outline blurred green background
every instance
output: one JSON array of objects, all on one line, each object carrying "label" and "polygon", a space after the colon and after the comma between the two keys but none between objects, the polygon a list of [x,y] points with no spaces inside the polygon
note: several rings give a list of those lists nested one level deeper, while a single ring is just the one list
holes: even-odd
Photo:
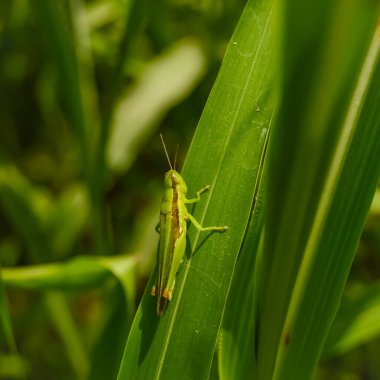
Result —
[{"label": "blurred green background", "polygon": [[[61,271],[54,265],[45,267],[46,278],[36,282],[36,272],[21,273],[19,278],[6,277],[8,283],[25,280],[24,290],[9,287],[1,303],[3,321],[9,321],[5,309],[9,310],[12,327],[0,332],[0,379],[58,379],[86,378],[97,359],[112,354],[114,334],[126,334],[154,263],[158,236],[155,231],[161,198],[163,173],[168,169],[158,135],[163,132],[171,156],[179,143],[179,168],[183,162],[193,134],[219,69],[227,45],[245,4],[242,0],[125,1],[121,0],[86,1],[72,0],[48,1],[0,0],[0,264],[7,268],[62,262],[68,263],[67,271]],[[357,294],[378,277],[380,262],[380,194],[378,190],[374,200],[346,291],[349,296]],[[322,378],[336,378],[365,379],[367,373],[380,373],[377,357],[380,338],[343,355],[322,360],[319,372]],[[116,318],[125,318],[125,331],[111,331]],[[105,257],[120,255],[119,261],[110,260],[86,261],[86,257]],[[119,306],[120,292],[127,295],[127,305]],[[111,340],[105,345],[105,334]]]},{"label": "blurred green background", "polygon": [[[137,305],[154,263],[158,236],[154,229],[158,221],[163,175],[168,168],[158,134],[163,133],[171,155],[179,144],[178,167],[182,166],[187,149],[220,66],[226,46],[243,9],[244,1],[85,1],[36,1],[0,1],[0,258],[2,267],[17,267],[49,263],[66,262],[79,256],[95,256],[127,255],[134,259],[132,305]],[[20,378],[24,368],[28,379],[62,379],[83,378],[89,369],[86,355],[92,352],[109,318],[114,284],[100,280],[68,285],[64,292],[57,294],[53,290],[65,288],[64,279],[56,284],[32,284],[30,288],[46,286],[46,291],[7,289],[7,300],[19,357],[10,349],[2,331],[0,337],[0,378]],[[134,311],[129,310],[129,323]]]}]

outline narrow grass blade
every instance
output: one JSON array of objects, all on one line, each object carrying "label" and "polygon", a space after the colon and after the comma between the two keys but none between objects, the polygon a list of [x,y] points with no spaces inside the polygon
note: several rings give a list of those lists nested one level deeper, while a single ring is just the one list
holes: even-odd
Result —
[{"label": "narrow grass blade", "polygon": [[[23,366],[18,354],[15,338],[13,332],[12,324],[11,319],[9,314],[7,298],[4,290],[1,272],[1,261],[0,263],[0,335],[5,340],[2,343],[2,349],[7,348],[6,351],[9,352],[9,357],[8,361],[3,364],[0,368],[4,369],[5,372],[10,371],[14,372],[18,374],[17,378],[23,379],[25,378],[25,374]],[[0,376],[2,375],[0,370]]]},{"label": "narrow grass blade", "polygon": [[91,366],[88,380],[102,380],[107,378],[116,379],[122,358],[126,339],[127,339],[129,330],[132,320],[132,313],[136,310],[131,308],[130,301],[126,300],[126,296],[125,291],[120,283],[117,283],[110,293],[110,295],[105,312],[104,324],[100,335],[92,348],[91,357]]},{"label": "narrow grass blade", "polygon": [[78,327],[77,327],[66,299],[63,294],[55,291],[48,291],[43,298],[45,307],[48,311],[51,321],[59,335],[62,342],[65,347],[69,361],[72,367],[77,379],[82,380],[86,379],[89,371],[89,359],[83,341],[78,333]]},{"label": "narrow grass blade", "polygon": [[83,158],[87,163],[88,155],[88,146],[85,115],[81,96],[80,79],[75,54],[73,40],[73,36],[70,32],[69,24],[70,14],[69,9],[62,4],[48,1],[41,1],[36,3],[35,14],[39,25],[46,38],[46,43],[52,54],[60,77],[60,83],[66,103],[68,114],[71,122],[78,136],[82,150]]},{"label": "narrow grass blade", "polygon": [[13,225],[25,242],[31,259],[39,262],[47,259],[50,255],[46,242],[42,237],[44,232],[45,222],[44,218],[51,212],[52,207],[52,203],[48,194],[41,190],[34,188],[30,182],[17,170],[15,166],[8,161],[4,157],[0,156],[0,203],[7,216],[8,221]]},{"label": "narrow grass blade", "polygon": [[108,252],[108,242],[105,229],[103,210],[104,180],[105,182],[104,165],[103,140],[101,134],[101,123],[98,111],[98,98],[93,69],[93,65],[89,35],[88,20],[86,10],[81,0],[72,0],[69,8],[63,4],[44,0],[36,3],[35,13],[39,26],[44,34],[59,76],[59,81],[67,111],[67,115],[77,135],[81,151],[82,163],[85,174],[85,178],[91,206],[93,234],[97,252],[103,254]]}]

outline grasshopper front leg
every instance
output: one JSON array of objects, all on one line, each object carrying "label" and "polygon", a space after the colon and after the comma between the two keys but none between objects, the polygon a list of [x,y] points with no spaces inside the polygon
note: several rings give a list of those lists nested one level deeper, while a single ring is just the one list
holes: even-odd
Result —
[{"label": "grasshopper front leg", "polygon": [[210,185],[206,185],[206,186],[199,190],[196,194],[197,196],[194,198],[189,199],[185,199],[185,203],[188,204],[195,203],[200,201],[200,194],[201,194],[206,191],[210,188]]}]

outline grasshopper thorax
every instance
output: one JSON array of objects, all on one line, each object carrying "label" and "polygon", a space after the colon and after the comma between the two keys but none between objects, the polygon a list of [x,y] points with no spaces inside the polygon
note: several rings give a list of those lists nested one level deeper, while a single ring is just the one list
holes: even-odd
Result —
[{"label": "grasshopper thorax", "polygon": [[175,189],[179,192],[186,194],[187,192],[187,187],[182,177],[176,170],[172,169],[165,174],[165,176],[164,183],[166,188],[171,188]]}]

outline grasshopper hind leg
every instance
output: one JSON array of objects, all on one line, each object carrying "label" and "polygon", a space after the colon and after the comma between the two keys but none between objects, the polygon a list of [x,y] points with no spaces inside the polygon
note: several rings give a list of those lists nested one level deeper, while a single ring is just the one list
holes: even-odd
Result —
[{"label": "grasshopper hind leg", "polygon": [[189,213],[187,213],[186,216],[187,219],[190,220],[197,230],[201,232],[210,231],[218,231],[223,232],[229,229],[229,227],[227,226],[215,226],[205,227],[201,226],[199,222]]}]

